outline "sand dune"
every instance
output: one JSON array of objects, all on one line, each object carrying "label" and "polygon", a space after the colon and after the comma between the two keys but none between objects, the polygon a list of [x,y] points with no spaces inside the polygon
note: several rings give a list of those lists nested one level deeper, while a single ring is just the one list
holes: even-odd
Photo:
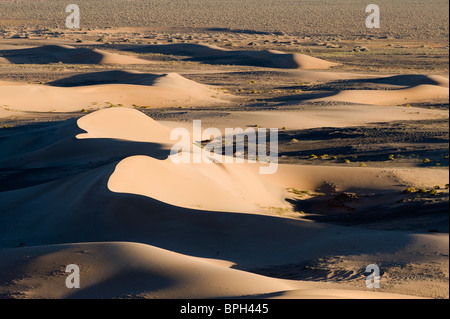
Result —
[{"label": "sand dune", "polygon": [[[339,102],[374,105],[402,105],[410,103],[420,103],[432,101],[448,101],[449,93],[448,89],[450,80],[446,77],[438,75],[421,75],[417,74],[401,75],[394,75],[379,77],[370,77],[370,76],[359,78],[355,76],[352,78],[342,74],[342,78],[330,83],[357,84],[370,84],[391,85],[389,89],[382,87],[369,90],[362,89],[356,90],[343,90],[337,91],[324,97],[312,99],[305,99],[309,102]],[[331,80],[331,72],[329,76],[324,75],[324,78]]]},{"label": "sand dune", "polygon": [[327,102],[331,101],[336,102],[343,102],[360,104],[381,105],[403,104],[424,102],[432,100],[439,100],[443,101],[448,100],[449,94],[448,87],[433,85],[420,85],[413,87],[404,89],[392,90],[344,90],[339,92],[334,95],[327,97],[309,100],[309,102]]},{"label": "sand dune", "polygon": [[[361,0],[359,10],[353,1],[311,1],[285,0],[283,5],[273,0],[176,0],[168,1],[110,0],[106,16],[104,0],[80,0],[81,29],[64,28],[65,9],[56,1],[0,0],[0,129],[0,299],[122,299],[191,299],[230,298],[244,305],[247,299],[370,299],[449,298],[449,245],[448,18],[448,1],[402,4],[381,0],[382,27],[369,29],[363,25],[369,14]],[[279,129],[278,144],[278,162],[259,153],[255,163],[222,156],[223,146],[216,138],[217,154],[206,153],[209,127],[225,135],[225,129]],[[66,266],[73,263],[80,267],[81,288],[66,288]],[[368,265],[376,264],[380,271],[380,288],[367,288]],[[243,154],[251,154],[252,138],[248,137]],[[187,155],[191,163],[175,163],[178,156]],[[260,169],[276,166],[276,173],[267,175]],[[177,307],[167,309],[167,317],[176,317]],[[200,119],[203,136],[192,126]],[[174,140],[178,133],[189,135],[185,140]],[[300,302],[297,313],[305,314]]]},{"label": "sand dune", "polygon": [[390,76],[378,77],[368,80],[367,82],[371,82],[375,83],[395,85],[407,87],[413,87],[421,85],[432,85],[445,87],[449,88],[449,79],[446,77],[438,75],[430,75],[410,74],[405,75],[394,75]]},{"label": "sand dune", "polygon": [[106,161],[115,159],[120,160],[128,156],[137,155],[147,155],[157,158],[166,159],[169,154],[170,148],[173,143],[169,138],[170,134],[169,130],[138,111],[133,109],[121,108],[110,108],[87,115],[75,121],[75,119],[57,123],[43,129],[37,128],[26,133],[18,133],[0,142],[0,162],[2,167],[13,167],[19,165],[24,168],[47,167],[70,164],[76,166],[83,163],[102,163]]},{"label": "sand dune", "polygon": [[[343,105],[329,106],[317,105],[311,106],[307,105],[303,106],[298,106],[296,110],[288,111],[259,111],[247,112],[237,111],[224,114],[222,117],[205,117],[202,121],[202,126],[207,127],[214,127],[220,129],[224,135],[226,129],[231,121],[235,127],[254,127],[257,123],[260,127],[269,128],[280,128],[285,127],[289,130],[318,128],[323,127],[333,127],[362,126],[380,122],[429,119],[448,118],[448,112],[444,110],[434,110],[412,107],[386,106],[354,105]],[[161,123],[170,128],[183,127],[192,131],[192,123],[175,121],[161,121]]]},{"label": "sand dune", "polygon": [[[41,246],[1,251],[0,270],[1,268],[0,282],[10,282],[14,280],[20,289],[10,288],[8,284],[0,286],[0,296],[22,298],[162,298],[176,299],[183,298],[197,299],[201,298],[262,297],[266,295],[286,295],[290,298],[349,298],[353,299],[394,298],[402,299],[411,297],[394,294],[327,288],[334,285],[305,283],[271,278],[229,268],[214,260],[183,255],[151,246],[135,243],[114,242],[110,243],[91,243]],[[66,289],[65,284],[65,267],[70,264],[77,264],[81,270],[80,289]],[[27,264],[21,263],[23,258],[27,258]]]},{"label": "sand dune", "polygon": [[[389,231],[321,224],[280,215],[271,208],[280,209],[288,187],[313,188],[326,182],[335,184],[338,190],[369,190],[398,191],[405,185],[422,182],[440,184],[448,180],[448,174],[432,174],[420,169],[372,169],[281,165],[277,175],[264,177],[259,175],[255,164],[188,164],[177,166],[167,160],[168,136],[169,130],[136,110],[124,108],[110,108],[93,113],[79,119],[61,123],[26,134],[13,135],[1,141],[2,158],[17,163],[22,158],[37,171],[49,165],[55,169],[80,165],[89,160],[100,164],[85,170],[75,171],[64,177],[30,187],[0,192],[0,247],[11,248],[0,252],[2,295],[31,298],[78,298],[115,297],[202,298],[242,296],[301,298],[396,298],[401,296],[366,292],[362,280],[359,286],[331,286],[268,278],[246,272],[251,269],[303,262],[328,255],[351,255],[365,262],[361,254],[374,255],[381,261],[395,256],[396,263],[405,260],[421,263],[436,251],[448,253],[448,237],[442,234],[416,234],[404,231]],[[70,263],[90,266],[81,273],[86,286],[78,292],[66,291],[61,268]],[[138,242],[142,244],[100,242]],[[20,263],[27,256],[29,263]],[[82,244],[57,245],[77,242]],[[36,246],[14,249],[19,246]]]},{"label": "sand dune", "polygon": [[214,64],[248,65],[272,68],[291,69],[328,69],[338,64],[330,62],[321,59],[298,53],[288,53],[272,50],[252,51],[254,50],[234,50],[226,49],[211,45],[197,44],[169,44],[167,45],[155,45],[139,48],[139,52],[149,52],[187,56],[191,57],[187,60],[198,61],[203,63]]},{"label": "sand dune", "polygon": [[[267,214],[267,207],[285,207],[283,189],[273,187],[263,181],[256,170],[249,170],[245,165],[199,164],[175,164],[169,159],[164,161],[156,160],[150,157],[137,156],[128,158],[119,163],[108,182],[108,188],[113,192],[136,194],[150,197],[175,206],[212,211],[218,211],[239,212]],[[220,198],[214,197],[220,193]],[[176,198],[172,194],[177,194]]]},{"label": "sand dune", "polygon": [[[0,82],[0,104],[7,105],[8,109],[19,111],[50,112],[75,112],[80,111],[84,108],[88,110],[106,107],[112,105],[158,107],[204,106],[222,104],[227,102],[216,97],[222,96],[209,87],[187,79],[175,73],[160,75],[148,75],[148,80],[151,85],[128,84],[98,84],[73,87],[61,87],[20,83]],[[123,77],[127,78],[140,76],[135,73],[123,73]],[[141,80],[147,76],[140,75]]]},{"label": "sand dune", "polygon": [[150,64],[153,62],[134,57],[111,53],[97,49],[77,48],[66,45],[43,45],[45,46],[14,50],[7,50],[0,63],[29,64],[38,64],[59,63],[59,62],[67,64],[118,64],[122,65],[137,64]]}]

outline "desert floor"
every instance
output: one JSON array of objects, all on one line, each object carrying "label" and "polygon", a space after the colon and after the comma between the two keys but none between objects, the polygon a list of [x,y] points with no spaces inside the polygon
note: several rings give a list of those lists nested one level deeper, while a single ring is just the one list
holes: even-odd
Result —
[{"label": "desert floor", "polygon": [[[106,15],[98,1],[78,1],[83,10],[82,29],[64,29],[65,11],[56,1],[42,1],[42,8],[29,1],[0,1],[0,92],[0,298],[377,298],[449,298],[449,171],[449,137],[448,4],[441,0],[402,9],[386,1],[385,28],[370,31],[364,27],[365,12],[352,13],[355,4],[344,0],[340,8],[325,0],[294,10],[290,0],[283,7],[270,0],[259,1],[261,10],[251,1],[232,1],[236,5],[219,1],[193,1],[190,7],[180,0],[165,6],[146,1],[130,9],[123,0],[113,0]],[[278,169],[275,174],[261,175],[259,169],[274,163],[173,163],[169,153],[176,141],[170,138],[171,130],[182,127],[193,134],[193,120],[201,120],[203,129],[214,127],[223,134],[227,128],[278,129]],[[81,288],[68,290],[65,283],[69,263],[80,267]],[[379,265],[381,288],[366,289],[367,265]],[[189,156],[204,151],[209,136],[191,140]]]}]

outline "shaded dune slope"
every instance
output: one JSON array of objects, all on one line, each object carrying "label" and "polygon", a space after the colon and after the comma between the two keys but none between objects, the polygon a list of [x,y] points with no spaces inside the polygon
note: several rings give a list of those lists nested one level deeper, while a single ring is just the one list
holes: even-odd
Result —
[{"label": "shaded dune slope", "polygon": [[329,62],[321,59],[298,53],[287,53],[271,50],[253,51],[255,50],[232,50],[221,48],[216,46],[200,44],[169,44],[167,45],[154,45],[142,47],[138,47],[130,50],[135,50],[139,52],[156,53],[171,55],[188,56],[187,60],[211,64],[221,64],[240,65],[257,66],[270,68],[293,69],[327,69],[337,65],[336,63]]},{"label": "shaded dune slope", "polygon": [[24,64],[40,64],[59,63],[59,62],[67,64],[119,64],[123,65],[132,64],[151,64],[152,62],[147,60],[141,59],[135,57],[106,52],[98,49],[78,48],[66,45],[43,45],[45,46],[24,49],[12,50],[5,50],[2,57],[3,63]]}]

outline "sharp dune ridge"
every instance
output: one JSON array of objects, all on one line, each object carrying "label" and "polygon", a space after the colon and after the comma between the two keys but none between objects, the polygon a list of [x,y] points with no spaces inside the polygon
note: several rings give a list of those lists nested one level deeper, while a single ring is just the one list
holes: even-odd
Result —
[{"label": "sharp dune ridge", "polygon": [[[176,253],[148,245],[128,242],[111,242],[109,243],[91,243],[38,246],[32,249],[24,248],[7,250],[3,253],[6,258],[0,261],[0,267],[4,268],[13,265],[19,265],[12,274],[2,275],[1,282],[14,278],[14,274],[26,272],[33,268],[34,272],[32,276],[19,280],[17,284],[24,287],[30,287],[41,281],[39,277],[47,279],[44,285],[37,289],[31,289],[20,293],[21,298],[96,298],[100,295],[106,298],[171,298],[182,299],[188,297],[193,299],[214,298],[259,297],[263,295],[288,295],[288,298],[352,298],[371,299],[375,297],[401,299],[408,297],[397,294],[379,294],[372,292],[358,292],[350,290],[316,289],[316,285],[272,278],[232,269],[210,259],[193,257]],[[71,290],[61,288],[61,282],[64,277],[56,275],[51,276],[47,274],[54,271],[49,265],[54,264],[63,265],[67,258],[71,258],[81,267],[89,266],[89,270],[84,272],[83,289]],[[26,253],[28,261],[27,265],[20,264],[20,260]],[[247,282],[245,286],[241,285],[242,282]],[[0,294],[4,293],[0,287]]]},{"label": "sharp dune ridge", "polygon": [[190,56],[189,61],[199,61],[203,63],[218,64],[246,65],[273,68],[286,69],[328,69],[338,64],[334,63],[325,60],[298,53],[285,53],[280,51],[270,50],[262,50],[258,51],[248,50],[234,50],[222,48],[217,46],[202,44],[168,44],[164,45],[141,46],[136,49],[140,52],[146,52]]},{"label": "sharp dune ridge", "polygon": [[7,50],[3,57],[3,63],[24,64],[46,64],[53,63],[76,64],[117,64],[121,65],[138,64],[148,64],[153,63],[150,61],[129,56],[112,53],[97,49],[79,48],[67,45],[45,45],[43,46],[23,49],[11,50]]},{"label": "sharp dune ridge", "polygon": [[[108,71],[106,75],[110,80],[106,84],[91,80],[88,85],[69,86],[60,86],[23,83],[0,82],[1,103],[16,111],[59,112],[78,112],[84,108],[94,110],[99,108],[115,106],[126,106],[131,107],[136,106],[155,107],[204,106],[228,103],[226,99],[217,98],[217,92],[211,87],[194,82],[183,77],[176,73],[161,74],[143,74],[128,72],[112,72],[113,80]],[[97,76],[101,79],[104,75],[93,74],[93,79]]]}]

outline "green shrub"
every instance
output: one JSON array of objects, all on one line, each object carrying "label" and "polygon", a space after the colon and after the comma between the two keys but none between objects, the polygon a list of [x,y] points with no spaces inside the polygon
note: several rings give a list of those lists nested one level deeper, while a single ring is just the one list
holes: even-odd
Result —
[{"label": "green shrub", "polygon": [[413,187],[409,187],[402,192],[405,194],[411,194],[416,192],[416,189]]}]

